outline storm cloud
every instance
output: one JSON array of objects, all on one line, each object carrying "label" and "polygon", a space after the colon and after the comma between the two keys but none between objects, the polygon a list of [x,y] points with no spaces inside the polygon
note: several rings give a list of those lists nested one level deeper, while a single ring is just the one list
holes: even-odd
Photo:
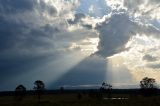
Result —
[{"label": "storm cloud", "polygon": [[127,42],[134,36],[137,34],[146,34],[147,36],[151,36],[159,38],[159,35],[160,31],[158,30],[153,26],[142,24],[138,21],[132,20],[129,15],[125,12],[115,12],[117,13],[113,13],[111,16],[107,17],[106,18],[102,23],[97,24],[97,26],[96,28],[99,33],[99,38],[100,40],[98,48],[99,49],[97,53],[98,54],[105,57],[111,56],[118,53],[128,50],[129,48],[126,47]]},{"label": "storm cloud", "polygon": [[[13,1],[9,0],[1,1],[0,2],[0,38],[1,36],[0,43],[0,71],[2,87],[1,89],[6,89],[13,88],[13,86],[24,81],[25,85],[24,77],[21,79],[23,75],[26,75],[26,78],[36,72],[38,77],[32,77],[33,79],[32,81],[37,79],[37,78],[41,79],[45,79],[40,73],[46,72],[42,70],[39,74],[38,67],[43,66],[45,70],[49,70],[44,63],[48,63],[52,61],[54,63],[62,57],[65,61],[65,57],[77,51],[72,51],[75,49],[70,49],[73,43],[78,42],[86,38],[91,37],[95,37],[97,34],[87,29],[80,29],[78,28],[72,31],[68,29],[70,26],[67,22],[68,18],[74,17],[74,11],[71,11],[78,6],[78,1],[70,1],[55,2],[55,3],[51,0],[47,1],[41,0],[17,0]],[[59,8],[60,4],[61,6],[65,5],[66,6],[62,9]],[[54,68],[55,71],[60,69]],[[7,84],[12,83],[12,86]],[[76,63],[76,59],[75,61],[74,63]],[[48,59],[51,58],[52,60]]]}]

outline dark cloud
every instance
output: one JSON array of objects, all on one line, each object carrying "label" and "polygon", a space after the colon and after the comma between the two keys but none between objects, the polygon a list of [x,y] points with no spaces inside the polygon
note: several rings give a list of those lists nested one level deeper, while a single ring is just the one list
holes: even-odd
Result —
[{"label": "dark cloud", "polygon": [[[52,15],[57,13],[57,12],[56,8],[45,3],[44,1],[40,0],[39,2],[36,0],[4,0],[0,1],[0,17],[1,15],[0,22],[0,38],[1,36],[0,43],[0,48],[1,52],[2,52],[8,49],[18,48],[20,49],[24,48],[31,47],[31,48],[36,45],[37,46],[42,47],[44,44],[45,48],[47,46],[49,46],[48,42],[44,41],[43,38],[51,36],[53,32],[56,33],[57,31],[56,27],[49,26],[48,24],[47,24],[43,26],[37,26],[36,24],[39,23],[37,20],[33,21],[36,23],[26,23],[26,20],[29,20],[35,17],[36,16],[34,10],[34,9],[39,11],[39,13],[44,13],[54,16]],[[24,14],[28,15],[33,12],[33,15],[30,16],[30,19],[24,18],[23,15]],[[20,15],[15,15],[18,14]],[[20,17],[22,18],[17,18]]]},{"label": "dark cloud", "polygon": [[[9,53],[11,56],[11,52],[16,55],[16,54],[29,52],[33,54],[35,54],[39,52],[39,51],[46,50],[50,48],[54,48],[54,42],[51,42],[51,37],[53,40],[53,35],[54,35],[59,32],[59,26],[57,25],[53,25],[49,22],[45,22],[44,23],[45,19],[39,17],[36,12],[38,11],[41,15],[46,14],[53,16],[57,13],[57,11],[55,7],[48,4],[41,0],[39,2],[36,0],[14,0],[16,1],[8,0],[2,1],[4,0],[0,1],[1,8],[0,9],[0,38],[1,36],[0,43],[0,48],[1,52],[0,55],[6,54],[6,57]],[[24,15],[28,16],[30,17],[24,17]]]},{"label": "dark cloud", "polygon": [[86,17],[85,14],[81,13],[78,13],[77,15],[76,13],[74,19],[69,19],[68,22],[70,24],[76,24],[82,20],[82,19]]},{"label": "dark cloud", "polygon": [[[1,0],[0,3],[0,57],[0,83],[4,86],[8,83],[6,90],[7,89],[11,88],[11,83],[15,84],[17,84],[13,82],[20,82],[16,80],[13,79],[16,79],[12,77],[18,76],[19,78],[21,74],[28,73],[32,71],[39,66],[44,65],[48,59],[49,58],[54,57],[53,60],[60,54],[56,49],[58,48],[53,45],[55,44],[54,39],[55,41],[54,36],[55,36],[57,35],[55,34],[60,32],[59,27],[59,25],[55,25],[50,23],[51,22],[43,22],[47,19],[43,19],[43,18],[38,16],[36,12],[39,12],[39,14],[47,14],[54,17],[54,16],[57,12],[56,8],[47,4],[42,0],[39,1],[41,2],[37,2],[37,0]],[[20,79],[20,81],[25,81],[22,79]],[[14,80],[9,80],[12,79]]]},{"label": "dark cloud", "polygon": [[57,13],[57,11],[55,7],[50,5],[46,5],[46,3],[42,0],[36,1],[38,0],[13,0],[15,1],[11,0],[1,0],[0,3],[0,11],[1,15],[6,14],[11,14],[15,15],[16,13],[20,13],[32,11],[37,8],[38,8],[39,11],[44,12],[48,12],[48,14],[53,15],[56,13]]},{"label": "dark cloud", "polygon": [[10,58],[12,57],[5,58],[7,57],[0,57],[0,66],[1,72],[0,70],[1,75],[2,75],[0,79],[1,79],[1,83],[5,83],[2,81],[6,81],[10,79],[11,77],[22,74],[23,73],[29,72],[35,68],[36,67],[43,64],[43,62],[47,61],[51,56],[36,56],[38,57],[34,56],[35,57],[27,56],[22,56],[18,55],[20,56],[14,57]]},{"label": "dark cloud", "polygon": [[[67,65],[69,59],[73,58],[77,59],[78,57],[74,55],[70,58],[69,56],[80,50],[72,51],[74,50],[68,50],[72,43],[85,39],[86,37],[93,36],[95,37],[95,33],[84,28],[79,30],[77,29],[73,31],[68,31],[68,25],[66,21],[65,17],[61,17],[57,15],[57,11],[55,7],[49,3],[45,3],[43,0],[37,1],[39,0],[14,0],[16,1],[8,0],[2,0],[0,3],[0,61],[0,80],[3,87],[0,87],[0,89],[3,88],[9,89],[14,87],[16,84],[25,82],[23,83],[29,86],[29,82],[32,86],[32,82],[37,79],[41,79],[46,81],[51,72],[56,72],[55,76],[56,78],[58,73],[63,73],[65,69],[61,69],[60,64],[63,64],[64,61],[68,61],[64,63],[67,67],[71,66],[76,63],[75,60],[72,64],[68,64]],[[71,4],[69,4],[66,12],[65,10],[65,16],[67,13],[68,10],[71,15],[71,13],[68,9],[73,8]],[[30,77],[30,82],[25,80]],[[49,66],[47,65],[53,63],[53,65]],[[54,77],[53,76],[51,74],[50,78]],[[60,61],[63,63],[57,63]],[[43,75],[47,75],[44,77]],[[59,71],[56,70],[61,70]]]},{"label": "dark cloud", "polygon": [[125,46],[130,39],[137,34],[143,35],[144,34],[148,36],[153,36],[151,37],[159,38],[159,34],[160,32],[158,29],[151,25],[146,25],[138,21],[134,21],[126,12],[116,12],[112,14],[111,17],[107,18],[106,19],[106,20],[101,23],[97,24],[96,30],[99,32],[99,36],[100,40],[98,47],[98,50],[96,54],[106,57],[111,56],[115,54],[120,53],[120,52],[128,50],[130,48],[126,48]]},{"label": "dark cloud", "polygon": [[35,4],[36,4],[36,0],[13,0],[15,1],[11,0],[1,0],[0,3],[0,12],[2,16],[2,13],[7,14],[13,14],[26,11],[29,11],[33,9]]},{"label": "dark cloud", "polygon": [[146,54],[146,55],[143,56],[143,60],[150,62],[152,62],[157,61],[157,57],[155,57],[151,55]]},{"label": "dark cloud", "polygon": [[74,19],[69,19],[68,22],[70,25],[78,25],[76,24],[83,26],[83,27],[88,29],[92,29],[92,25],[88,24],[83,21],[83,19],[87,18],[88,17],[84,14],[82,13],[78,13],[74,15]]},{"label": "dark cloud", "polygon": [[125,45],[129,40],[134,33],[135,27],[137,27],[137,24],[135,22],[131,21],[128,15],[124,13],[120,13],[116,14],[113,14],[109,20],[107,19],[103,22],[97,25],[97,29],[100,35],[99,34],[100,41],[98,47],[99,51],[96,53],[99,55],[106,56],[104,57],[110,56],[112,55],[120,52],[126,50]]},{"label": "dark cloud", "polygon": [[17,41],[18,43],[18,38],[20,35],[24,35],[22,34],[26,32],[23,32],[26,27],[27,29],[27,26],[23,24],[19,24],[13,21],[9,21],[3,18],[1,18],[0,21],[0,27],[1,25],[0,30],[0,38],[1,36],[0,43],[0,49],[2,53],[4,51],[2,50],[8,49],[12,47],[16,44]]},{"label": "dark cloud", "polygon": [[49,41],[49,40],[53,34],[53,32],[55,33],[58,31],[53,27],[51,27],[46,30],[46,27],[48,26],[42,27],[32,28],[28,26],[26,25],[28,24],[18,23],[17,23],[13,21],[7,21],[2,19],[0,20],[1,24],[0,25],[4,27],[0,27],[0,38],[1,36],[0,43],[1,44],[0,47],[1,52],[0,54],[7,52],[11,52],[13,49],[19,51],[16,51],[16,53],[24,50],[34,50],[34,51],[38,49],[39,48],[50,48],[50,47],[54,48],[54,44],[50,42]]},{"label": "dark cloud", "polygon": [[146,64],[146,66],[155,70],[158,69],[159,71],[160,67],[160,63],[150,63]]}]

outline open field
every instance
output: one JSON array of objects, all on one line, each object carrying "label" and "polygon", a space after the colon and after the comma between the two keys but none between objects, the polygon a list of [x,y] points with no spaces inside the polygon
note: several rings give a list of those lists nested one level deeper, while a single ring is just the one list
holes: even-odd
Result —
[{"label": "open field", "polygon": [[15,96],[0,96],[0,106],[160,106],[160,96],[153,96],[145,97],[140,95],[122,94],[112,94],[111,97],[113,99],[109,99],[108,96],[109,95],[103,94],[102,98],[96,95],[90,95],[86,93],[81,93],[79,96],[79,93],[75,93],[75,92],[73,93],[64,93],[48,94],[42,95],[40,101],[38,99],[37,95],[28,95],[24,96],[22,100],[17,100]]}]

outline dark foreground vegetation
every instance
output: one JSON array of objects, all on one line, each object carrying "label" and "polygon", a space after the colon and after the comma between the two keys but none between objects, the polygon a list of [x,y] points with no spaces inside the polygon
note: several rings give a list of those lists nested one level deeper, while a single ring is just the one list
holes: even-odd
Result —
[{"label": "dark foreground vegetation", "polygon": [[61,86],[59,90],[46,90],[44,82],[40,80],[35,81],[34,84],[33,90],[29,91],[28,92],[24,85],[18,85],[15,89],[15,91],[9,92],[0,92],[0,106],[160,106],[160,90],[157,88],[155,79],[146,77],[140,81],[140,89],[112,89],[112,85],[105,83],[104,81],[99,89],[84,90],[80,90],[76,89],[77,90],[70,90],[64,89],[65,88]]},{"label": "dark foreground vegetation", "polygon": [[124,89],[119,90],[113,89],[112,92],[111,91],[109,95],[107,92],[103,92],[103,93],[99,90],[62,90],[64,91],[58,90],[46,90],[41,96],[40,100],[39,101],[39,96],[33,91],[26,91],[26,92],[21,99],[17,98],[17,95],[15,95],[15,92],[1,92],[0,95],[0,106],[160,106],[160,90],[157,90],[157,93],[153,95],[143,95],[139,89],[128,89],[122,90]]}]

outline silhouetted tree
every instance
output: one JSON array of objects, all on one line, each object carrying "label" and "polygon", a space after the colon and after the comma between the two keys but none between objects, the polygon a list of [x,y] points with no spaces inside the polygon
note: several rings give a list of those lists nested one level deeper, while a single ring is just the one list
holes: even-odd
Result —
[{"label": "silhouetted tree", "polygon": [[111,89],[112,89],[112,85],[108,84],[104,82],[103,81],[101,88],[102,89],[106,90]]},{"label": "silhouetted tree", "polygon": [[140,81],[140,87],[143,89],[149,89],[156,88],[156,83],[155,79],[146,77],[144,78]]},{"label": "silhouetted tree", "polygon": [[38,96],[38,100],[40,101],[41,96],[43,93],[45,89],[45,84],[42,82],[44,81],[38,80],[34,82],[34,86],[35,84],[34,88],[36,92],[36,93]]},{"label": "silhouetted tree", "polygon": [[108,84],[104,82],[103,82],[101,87],[100,90],[102,93],[107,93],[109,99],[111,97],[112,85]]},{"label": "silhouetted tree", "polygon": [[144,77],[140,82],[141,91],[143,95],[150,95],[155,94],[157,90],[156,81],[156,80],[152,78]]},{"label": "silhouetted tree", "polygon": [[26,92],[26,88],[22,85],[18,85],[15,89],[15,93],[17,101],[18,100],[22,100]]}]

